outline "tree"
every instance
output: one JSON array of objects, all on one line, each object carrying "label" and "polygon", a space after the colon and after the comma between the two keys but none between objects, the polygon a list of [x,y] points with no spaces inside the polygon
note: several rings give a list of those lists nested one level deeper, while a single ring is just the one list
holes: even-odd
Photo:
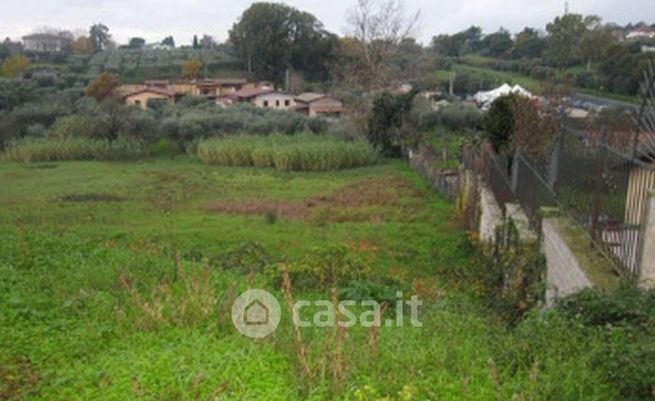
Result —
[{"label": "tree", "polygon": [[482,34],[482,29],[476,26],[472,26],[467,29],[451,36],[447,35],[440,35],[432,39],[432,44],[433,50],[439,54],[447,56],[456,57],[471,53],[479,50],[481,46]]},{"label": "tree", "polygon": [[351,75],[364,90],[387,86],[393,77],[393,70],[390,61],[398,52],[403,41],[412,37],[417,22],[420,16],[420,12],[407,16],[402,0],[358,0],[356,6],[350,11],[347,19],[353,40],[352,44],[353,48],[352,61],[345,73]]},{"label": "tree", "polygon": [[521,95],[515,94],[510,94],[496,99],[492,104],[489,110],[483,119],[483,127],[488,138],[496,152],[507,151],[510,145],[511,135],[514,131],[515,125],[515,118],[514,113],[515,105]]},{"label": "tree", "polygon": [[71,49],[74,54],[84,55],[93,53],[93,45],[90,38],[86,36],[81,36],[75,39],[71,45]]},{"label": "tree", "polygon": [[370,114],[368,124],[367,138],[379,151],[388,156],[398,156],[398,148],[409,135],[408,122],[414,98],[416,94],[415,92],[401,95],[393,95],[387,92],[384,92],[376,97],[373,102],[373,107]]},{"label": "tree", "polygon": [[501,28],[498,32],[485,36],[481,43],[481,54],[493,57],[498,57],[507,55],[512,48],[514,43],[513,42],[509,31]]},{"label": "tree", "polygon": [[197,78],[202,67],[202,63],[200,59],[196,58],[192,58],[185,61],[182,66],[182,77],[186,79],[193,79]]},{"label": "tree", "polygon": [[98,101],[102,101],[111,97],[112,97],[115,92],[115,89],[119,87],[120,83],[117,78],[113,75],[106,73],[102,73],[104,74],[99,75],[96,79],[89,84],[85,91],[85,96],[94,98]]},{"label": "tree", "polygon": [[229,32],[230,40],[238,57],[249,72],[254,73],[257,77],[282,82],[288,69],[296,69],[308,73],[326,74],[328,65],[332,59],[337,41],[336,37],[325,30],[321,22],[312,15],[280,3],[264,3],[260,2],[252,5],[245,11]]},{"label": "tree", "polygon": [[145,39],[138,37],[134,37],[130,39],[128,44],[128,48],[133,49],[141,49],[145,46],[146,42]]},{"label": "tree", "polygon": [[512,50],[512,57],[516,59],[521,58],[540,58],[542,55],[546,45],[545,39],[541,37],[538,31],[531,28],[527,27],[515,36],[514,47]]},{"label": "tree", "polygon": [[197,35],[194,35],[193,37],[192,48],[195,49],[199,49],[200,47]]},{"label": "tree", "polygon": [[209,35],[205,34],[203,34],[203,36],[200,42],[200,47],[204,49],[211,49],[215,47],[216,43],[213,37]]},{"label": "tree", "polygon": [[592,63],[599,61],[604,53],[613,43],[619,42],[614,33],[614,29],[608,25],[604,25],[599,17],[591,16],[585,18],[585,23],[587,27],[587,31],[580,41],[580,55],[583,62],[586,62],[588,73],[591,69]]},{"label": "tree", "polygon": [[161,44],[173,48],[175,47],[175,42],[173,36],[168,36],[162,40]]},{"label": "tree", "polygon": [[578,14],[568,14],[560,17],[556,17],[554,21],[548,24],[546,29],[548,33],[546,51],[546,56],[553,65],[560,67],[566,67],[572,65],[579,64],[584,57],[582,44],[590,28],[599,23],[600,18],[596,16],[590,16],[584,17]]},{"label": "tree", "polygon": [[99,24],[92,25],[89,31],[89,38],[91,42],[91,46],[94,52],[100,52],[106,48],[110,40],[111,36],[109,33],[109,28],[103,24]]},{"label": "tree", "polygon": [[20,54],[16,54],[6,58],[0,67],[0,73],[3,77],[12,78],[18,78],[22,77],[22,76],[29,66],[29,61],[24,55]]}]

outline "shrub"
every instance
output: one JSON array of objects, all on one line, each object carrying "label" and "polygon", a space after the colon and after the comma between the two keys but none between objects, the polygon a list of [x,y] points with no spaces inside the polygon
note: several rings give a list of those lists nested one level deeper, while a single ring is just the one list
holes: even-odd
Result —
[{"label": "shrub", "polygon": [[24,139],[10,142],[5,152],[4,156],[7,160],[25,162],[80,160],[129,160],[141,158],[147,153],[147,148],[144,142],[123,138],[112,141],[69,137],[65,138],[36,139]]},{"label": "shrub", "polygon": [[616,387],[625,399],[636,400],[651,400],[653,393],[653,377],[655,377],[655,292],[642,292],[624,283],[614,294],[606,294],[594,289],[586,290],[560,301],[556,308],[570,318],[576,319],[588,327],[601,330],[605,340],[601,349],[595,353],[595,364],[603,370],[607,379]]},{"label": "shrub", "polygon": [[441,108],[436,114],[436,118],[439,123],[440,124],[452,130],[460,131],[465,130],[477,130],[480,128],[482,120],[482,115],[478,108],[470,104],[459,103],[455,104],[448,104]]},{"label": "shrub", "polygon": [[53,125],[47,132],[47,136],[51,138],[57,138],[61,139],[66,138],[92,138],[94,135],[94,131],[95,121],[90,117],[82,115],[76,115],[76,114],[58,118]]},{"label": "shrub", "polygon": [[204,163],[225,166],[241,166],[274,167],[281,171],[328,171],[372,164],[376,162],[377,156],[372,147],[364,140],[346,141],[326,136],[318,136],[311,134],[303,134],[294,136],[286,136],[276,135],[268,137],[248,136],[242,136],[208,140],[201,142],[198,146],[198,156]]}]

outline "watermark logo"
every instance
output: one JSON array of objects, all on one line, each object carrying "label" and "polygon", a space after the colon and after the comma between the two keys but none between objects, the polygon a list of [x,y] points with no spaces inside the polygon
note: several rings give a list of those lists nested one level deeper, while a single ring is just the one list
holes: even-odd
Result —
[{"label": "watermark logo", "polygon": [[[382,305],[374,300],[366,300],[359,302],[344,299],[336,304],[327,300],[310,301],[306,300],[299,300],[292,305],[292,317],[295,327],[332,327],[337,326],[347,328],[358,324],[364,327],[400,327],[404,325],[405,312],[409,309],[409,322],[414,327],[422,327],[422,323],[418,319],[418,310],[422,303],[415,294],[408,300],[404,299],[403,293],[399,290],[396,294],[394,319],[388,318],[383,321],[382,316],[389,304]],[[281,316],[280,304],[272,294],[264,290],[254,289],[242,293],[235,301],[232,307],[232,320],[238,331],[251,338],[263,338],[274,332],[279,324]]]},{"label": "watermark logo", "polygon": [[258,289],[253,289],[240,294],[233,304],[231,316],[234,324],[238,331],[244,335],[253,338],[262,338],[267,336],[274,332],[279,324],[281,316],[281,310],[280,305],[275,297],[267,291]]}]

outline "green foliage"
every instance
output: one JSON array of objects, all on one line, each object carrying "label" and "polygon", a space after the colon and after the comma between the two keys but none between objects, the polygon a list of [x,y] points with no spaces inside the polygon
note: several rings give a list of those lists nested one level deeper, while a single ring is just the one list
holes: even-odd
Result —
[{"label": "green foliage", "polygon": [[476,131],[480,129],[482,124],[482,114],[476,106],[469,104],[447,104],[440,108],[436,113],[436,119],[439,125],[441,125],[453,131]]},{"label": "green foliage", "polygon": [[497,99],[492,103],[490,108],[483,118],[483,127],[486,135],[494,147],[498,152],[507,150],[510,144],[511,139],[515,129],[515,118],[516,103],[520,101],[521,96],[516,94],[510,94]]},{"label": "green foliage", "polygon": [[637,400],[648,400],[652,398],[655,370],[655,294],[651,292],[642,292],[625,283],[615,293],[607,294],[598,290],[590,289],[564,299],[556,307],[566,315],[581,322],[586,326],[596,329],[604,329],[603,334],[605,341],[594,357],[608,379],[619,391],[624,399]]},{"label": "green foliage", "polygon": [[198,156],[204,163],[209,164],[227,166],[251,166],[267,168],[275,168],[280,171],[325,171],[342,169],[373,164],[377,161],[377,155],[370,145],[364,141],[360,140],[350,142],[326,136],[319,136],[312,134],[301,134],[292,136],[285,136],[275,135],[267,137],[249,136],[240,136],[202,141],[198,146]]},{"label": "green foliage", "polygon": [[47,132],[47,137],[60,139],[69,138],[92,138],[96,135],[94,133],[97,122],[92,118],[88,116],[75,114],[75,115],[64,116],[57,119],[53,125]]},{"label": "green foliage", "polygon": [[29,64],[29,60],[25,56],[20,54],[16,54],[9,57],[4,60],[0,66],[0,76],[8,78],[18,78],[22,76],[28,68]]},{"label": "green foliage", "polygon": [[373,102],[373,107],[369,116],[367,136],[369,140],[382,154],[398,156],[400,147],[404,140],[408,140],[410,136],[408,122],[414,98],[416,94],[415,92],[401,95],[393,95],[387,92],[384,92],[376,97]]},{"label": "green foliage", "polygon": [[337,42],[336,36],[327,32],[320,21],[310,14],[280,3],[257,2],[250,6],[233,26],[229,33],[231,41],[244,67],[253,72],[260,78],[282,82],[286,70],[290,68],[308,73],[316,79],[326,79],[328,63],[332,61]]},{"label": "green foliage", "polygon": [[545,282],[546,262],[538,243],[521,243],[518,232],[515,227],[514,223],[510,220],[497,229],[495,241],[493,245],[484,250],[476,261],[476,273],[479,278],[482,295],[490,309],[495,311],[507,321],[511,323],[516,323],[532,308],[542,304],[545,297]]},{"label": "green foliage", "polygon": [[132,160],[141,158],[147,154],[145,143],[137,140],[127,139],[118,139],[113,141],[96,139],[90,139],[71,137],[66,137],[61,139],[33,139],[29,138],[11,141],[5,150],[3,157],[7,160],[25,162],[59,161],[72,160]]}]

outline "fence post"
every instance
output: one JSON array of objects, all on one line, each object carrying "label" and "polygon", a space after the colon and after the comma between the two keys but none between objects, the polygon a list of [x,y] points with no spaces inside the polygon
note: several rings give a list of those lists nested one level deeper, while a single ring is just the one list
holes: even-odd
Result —
[{"label": "fence post", "polygon": [[559,168],[562,149],[563,143],[563,131],[557,137],[555,141],[551,155],[549,167],[548,182],[551,189],[557,194],[557,184],[559,176]]},{"label": "fence post", "polygon": [[643,239],[641,242],[641,248],[639,254],[638,286],[644,289],[655,289],[655,191],[649,191],[646,202],[645,209],[645,215],[643,221]]},{"label": "fence post", "polygon": [[519,178],[519,170],[520,150],[517,150],[515,153],[512,164],[511,190],[515,194],[517,193]]}]

